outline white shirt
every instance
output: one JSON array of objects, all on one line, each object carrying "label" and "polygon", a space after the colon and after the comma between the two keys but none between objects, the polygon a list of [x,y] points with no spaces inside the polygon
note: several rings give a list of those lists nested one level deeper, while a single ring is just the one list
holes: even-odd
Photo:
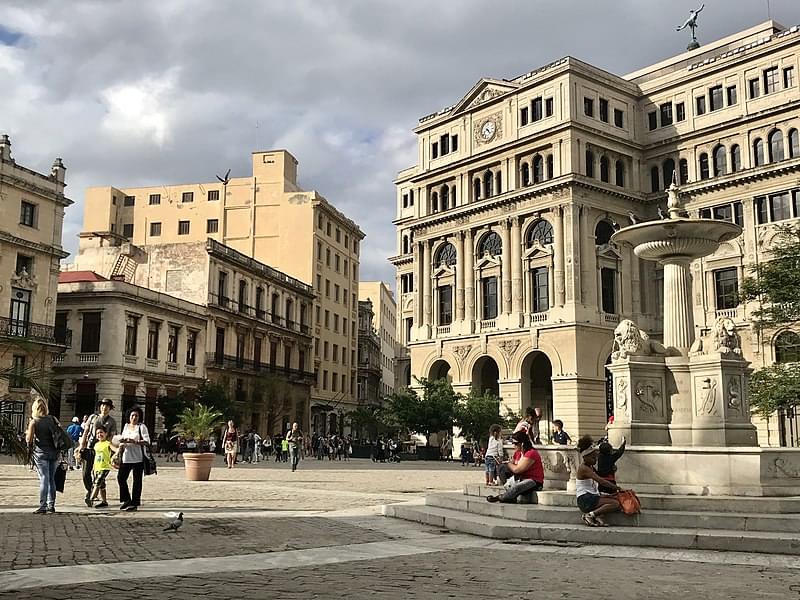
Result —
[{"label": "white shirt", "polygon": [[490,436],[488,442],[486,453],[486,456],[492,456],[498,459],[502,458],[503,454],[503,448],[501,439],[496,439],[492,436]]},{"label": "white shirt", "polygon": [[598,488],[598,483],[593,479],[576,479],[576,497],[579,497],[584,494],[589,493],[596,495],[600,494],[599,493]]},{"label": "white shirt", "polygon": [[[143,424],[132,425],[128,422],[122,429],[121,437],[126,439],[143,440],[149,444],[150,440],[149,433],[147,427]],[[122,461],[124,463],[139,463],[143,462],[144,458],[143,450],[141,445],[126,443],[124,447]]]}]

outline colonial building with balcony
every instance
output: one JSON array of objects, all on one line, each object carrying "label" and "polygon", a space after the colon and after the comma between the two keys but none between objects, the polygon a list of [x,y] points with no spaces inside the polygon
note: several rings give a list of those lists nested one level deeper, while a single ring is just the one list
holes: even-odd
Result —
[{"label": "colonial building with balcony", "polygon": [[30,414],[30,385],[32,380],[44,390],[48,386],[51,360],[70,345],[70,332],[56,320],[55,301],[60,260],[69,254],[62,249],[62,230],[65,207],[73,203],[64,194],[66,170],[59,157],[54,161],[50,173],[43,174],[18,164],[12,157],[10,140],[6,134],[0,137],[0,370],[4,375],[0,380],[0,410],[14,421],[18,428],[22,428]]},{"label": "colonial building with balcony", "polygon": [[119,423],[125,411],[136,403],[144,409],[144,422],[152,433],[160,430],[163,424],[157,406],[160,397],[174,397],[181,393],[190,398],[205,380],[206,307],[122,281],[111,281],[91,271],[67,271],[60,274],[57,308],[57,319],[74,332],[74,342],[69,350],[54,357],[52,398],[61,397],[59,412],[67,420],[73,416],[82,417],[95,411],[98,399],[111,398],[115,406],[113,414]]},{"label": "colonial building with balcony", "polygon": [[381,341],[374,327],[374,312],[372,300],[364,300],[358,302],[358,326],[357,385],[359,405],[375,405],[380,403],[384,396],[381,386],[382,379],[381,348]]},{"label": "colonial building with balcony", "polygon": [[[396,354],[397,348],[397,309],[393,293],[389,286],[381,281],[360,281],[359,286],[359,301],[371,301],[374,315],[373,325],[380,341],[380,366],[381,370],[379,394],[382,398],[393,394],[398,385],[397,380]],[[411,382],[404,381],[400,385],[407,385]],[[359,325],[359,338],[361,334],[361,325]],[[406,372],[400,369],[401,376]],[[359,315],[359,324],[361,319]]]},{"label": "colonial building with balcony", "polygon": [[[761,333],[750,327],[751,307],[739,303],[738,284],[751,267],[769,258],[769,248],[779,233],[775,226],[800,220],[800,93],[797,80],[800,31],[770,21],[621,77],[569,56],[511,79],[482,79],[455,104],[420,119],[418,126],[418,163],[397,176],[397,255],[392,258],[397,270],[399,342],[409,348],[413,376],[446,377],[463,393],[471,386],[496,392],[505,406],[518,412],[532,405],[543,408],[543,421],[562,418],[567,430],[599,435],[613,410],[606,369],[615,325],[626,317],[657,338],[662,331],[663,267],[641,261],[630,250],[609,241],[615,230],[638,220],[658,218],[673,176],[680,184],[692,216],[736,221],[745,229],[739,238],[725,244],[714,255],[693,263],[696,336],[708,332],[718,317],[732,318],[741,333],[745,355],[755,368],[777,361],[800,360],[800,331],[796,327]],[[760,428],[760,443],[798,445],[796,416],[778,415]]]}]

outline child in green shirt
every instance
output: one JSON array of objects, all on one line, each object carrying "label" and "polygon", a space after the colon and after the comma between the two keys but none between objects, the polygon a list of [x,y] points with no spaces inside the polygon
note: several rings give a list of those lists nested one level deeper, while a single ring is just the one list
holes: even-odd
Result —
[{"label": "child in green shirt", "polygon": [[111,442],[106,439],[107,434],[105,428],[101,426],[97,426],[95,436],[97,441],[94,446],[95,456],[93,467],[93,484],[91,497],[87,497],[86,502],[87,506],[92,507],[93,502],[97,499],[99,494],[101,498],[101,502],[95,508],[104,508],[108,507],[106,492],[106,478],[112,467],[111,457],[114,451]]}]

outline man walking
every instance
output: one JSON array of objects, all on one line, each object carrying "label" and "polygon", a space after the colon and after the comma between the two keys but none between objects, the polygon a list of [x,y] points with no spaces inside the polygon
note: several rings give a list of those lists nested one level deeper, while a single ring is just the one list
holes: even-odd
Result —
[{"label": "man walking", "polygon": [[114,406],[112,400],[104,397],[99,406],[99,412],[92,415],[88,420],[87,425],[84,429],[79,443],[76,447],[74,453],[75,459],[80,459],[82,463],[82,477],[84,486],[86,490],[85,502],[90,508],[92,505],[90,498],[93,486],[93,467],[95,455],[94,446],[96,441],[95,434],[97,426],[102,425],[109,440],[118,433],[117,425],[115,419],[109,415]]},{"label": "man walking", "polygon": [[288,443],[292,468],[292,472],[296,471],[299,459],[300,445],[302,444],[303,436],[302,432],[299,430],[298,423],[294,422],[292,425],[292,429],[287,433],[286,439]]},{"label": "man walking", "polygon": [[[82,430],[79,418],[77,416],[73,417],[72,422],[66,430],[66,432],[70,437],[75,445],[77,446],[82,434]],[[72,452],[67,452],[67,457],[69,468],[69,470],[73,470],[77,465],[75,454]]]},{"label": "man walking", "polygon": [[255,431],[253,431],[253,438],[252,463],[258,463],[260,458],[260,454],[262,439],[260,435]]}]

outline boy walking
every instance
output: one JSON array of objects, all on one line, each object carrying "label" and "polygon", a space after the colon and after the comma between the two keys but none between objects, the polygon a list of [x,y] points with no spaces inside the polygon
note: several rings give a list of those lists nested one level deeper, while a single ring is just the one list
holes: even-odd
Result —
[{"label": "boy walking", "polygon": [[103,426],[97,425],[95,432],[96,443],[94,447],[93,480],[93,484],[91,496],[86,502],[87,506],[92,507],[94,501],[100,496],[101,502],[95,507],[99,509],[108,507],[106,489],[106,479],[111,469],[112,465],[111,460],[113,451],[111,443],[106,438],[106,431]]}]

